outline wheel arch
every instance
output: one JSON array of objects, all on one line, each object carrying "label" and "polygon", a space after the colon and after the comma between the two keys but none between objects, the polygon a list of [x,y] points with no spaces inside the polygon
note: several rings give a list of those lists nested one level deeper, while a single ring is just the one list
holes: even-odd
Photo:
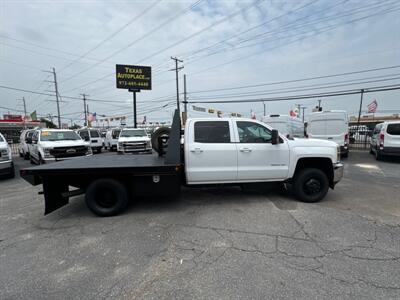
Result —
[{"label": "wheel arch", "polygon": [[306,168],[314,168],[318,169],[322,171],[327,175],[329,181],[329,185],[333,190],[334,186],[334,173],[332,161],[330,158],[326,157],[307,157],[305,158],[301,158],[297,161],[293,177],[294,178],[299,171]]}]

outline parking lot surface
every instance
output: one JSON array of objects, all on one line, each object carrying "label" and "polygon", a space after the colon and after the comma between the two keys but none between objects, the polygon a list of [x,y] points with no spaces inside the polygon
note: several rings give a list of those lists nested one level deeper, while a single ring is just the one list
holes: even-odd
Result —
[{"label": "parking lot surface", "polygon": [[[321,203],[309,204],[296,202],[291,196],[275,188],[263,190],[252,188],[242,190],[235,187],[184,189],[180,199],[140,199],[132,204],[127,212],[117,217],[101,218],[94,216],[85,206],[82,196],[72,198],[70,204],[49,215],[43,217],[43,196],[37,194],[41,187],[33,187],[20,178],[0,181],[0,284],[0,299],[277,299],[400,299],[400,161],[377,161],[365,152],[353,152],[345,162],[345,177]],[[16,167],[30,166],[28,162],[16,157]]]}]

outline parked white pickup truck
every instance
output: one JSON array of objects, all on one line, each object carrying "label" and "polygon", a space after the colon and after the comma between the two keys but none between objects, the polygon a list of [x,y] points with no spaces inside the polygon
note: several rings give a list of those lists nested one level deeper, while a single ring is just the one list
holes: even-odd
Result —
[{"label": "parked white pickup truck", "polygon": [[117,146],[117,150],[119,154],[128,153],[138,153],[143,152],[148,153],[152,153],[152,146],[151,141],[145,129],[133,128],[123,128],[120,133],[118,139]]},{"label": "parked white pickup truck", "polygon": [[0,132],[0,176],[5,176],[9,178],[13,178],[15,176],[14,165],[12,158],[11,148],[10,147],[2,134]]},{"label": "parked white pickup truck", "polygon": [[[189,187],[196,187],[204,185],[241,184],[260,182],[275,182],[286,183],[291,186],[296,197],[305,202],[314,202],[323,199],[329,188],[333,188],[343,175],[343,166],[340,162],[340,149],[337,143],[323,140],[303,139],[288,139],[263,123],[255,120],[238,118],[196,119],[188,119],[185,126],[182,146],[182,134],[179,117],[176,112],[168,139],[165,158],[161,139],[165,139],[166,131],[160,130],[153,133],[153,138],[160,132],[156,149],[160,156],[153,155],[88,157],[78,158],[71,161],[21,170],[21,176],[33,185],[43,184],[46,207],[45,213],[49,213],[67,204],[69,197],[79,194],[86,194],[86,203],[90,210],[100,216],[109,216],[118,214],[126,208],[130,197],[141,196],[170,196],[178,194],[182,185]],[[70,186],[74,187],[74,191],[69,191]]]}]

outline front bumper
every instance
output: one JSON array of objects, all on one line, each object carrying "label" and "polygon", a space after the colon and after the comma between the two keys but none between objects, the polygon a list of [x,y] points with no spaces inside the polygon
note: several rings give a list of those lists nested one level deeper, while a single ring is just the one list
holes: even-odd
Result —
[{"label": "front bumper", "polygon": [[340,181],[343,177],[344,169],[344,165],[340,162],[338,162],[333,164],[333,170],[334,174],[333,179],[334,184],[335,184]]},{"label": "front bumper", "polygon": [[8,161],[0,162],[0,175],[7,175],[12,173],[14,166],[12,160]]},{"label": "front bumper", "polygon": [[87,156],[92,156],[92,153],[88,154],[76,156],[64,157],[56,157],[58,158],[52,157],[46,157],[42,159],[45,162],[50,162],[66,160],[82,157]]},{"label": "front bumper", "polygon": [[379,153],[385,155],[390,156],[400,156],[400,147],[383,147],[383,149],[378,151],[381,152]]}]

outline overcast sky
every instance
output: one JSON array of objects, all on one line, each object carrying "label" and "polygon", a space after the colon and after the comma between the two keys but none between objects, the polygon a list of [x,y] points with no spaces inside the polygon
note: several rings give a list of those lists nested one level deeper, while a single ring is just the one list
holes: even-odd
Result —
[{"label": "overcast sky", "polygon": [[[89,94],[89,110],[100,115],[127,115],[132,123],[132,95],[126,90],[117,90],[115,86],[115,64],[147,65],[152,67],[153,90],[138,93],[138,118],[140,122],[146,114],[148,121],[170,120],[176,99],[175,72],[168,71],[174,67],[171,55],[183,60],[184,69],[180,71],[180,92],[183,92],[183,74],[187,74],[187,93],[190,101],[235,100],[266,98],[364,88],[400,84],[400,45],[400,5],[398,1],[289,0],[195,1],[94,1],[18,1],[0,0],[0,85],[53,94],[52,74],[42,71],[56,69],[60,96],[79,97],[81,93]],[[25,97],[28,113],[37,110],[38,115],[57,114],[55,96],[36,95],[0,88],[0,113],[15,112],[24,108],[19,98]],[[378,111],[400,111],[400,90],[365,94],[363,109],[375,98],[378,102]],[[249,116],[252,109],[260,118],[263,111],[263,103],[215,104],[201,104],[196,106],[218,109],[226,113],[234,112]],[[350,114],[358,110],[360,95],[321,98],[324,109],[346,109]],[[307,114],[318,103],[316,99],[309,99],[266,103],[267,114],[286,114],[297,104],[305,105]],[[82,125],[83,104],[81,100],[64,98],[61,104],[61,115]],[[323,79],[274,84],[279,82],[381,68],[392,68],[343,76],[328,77]],[[193,112],[191,103],[189,107],[189,116],[211,116],[206,113]]]}]

